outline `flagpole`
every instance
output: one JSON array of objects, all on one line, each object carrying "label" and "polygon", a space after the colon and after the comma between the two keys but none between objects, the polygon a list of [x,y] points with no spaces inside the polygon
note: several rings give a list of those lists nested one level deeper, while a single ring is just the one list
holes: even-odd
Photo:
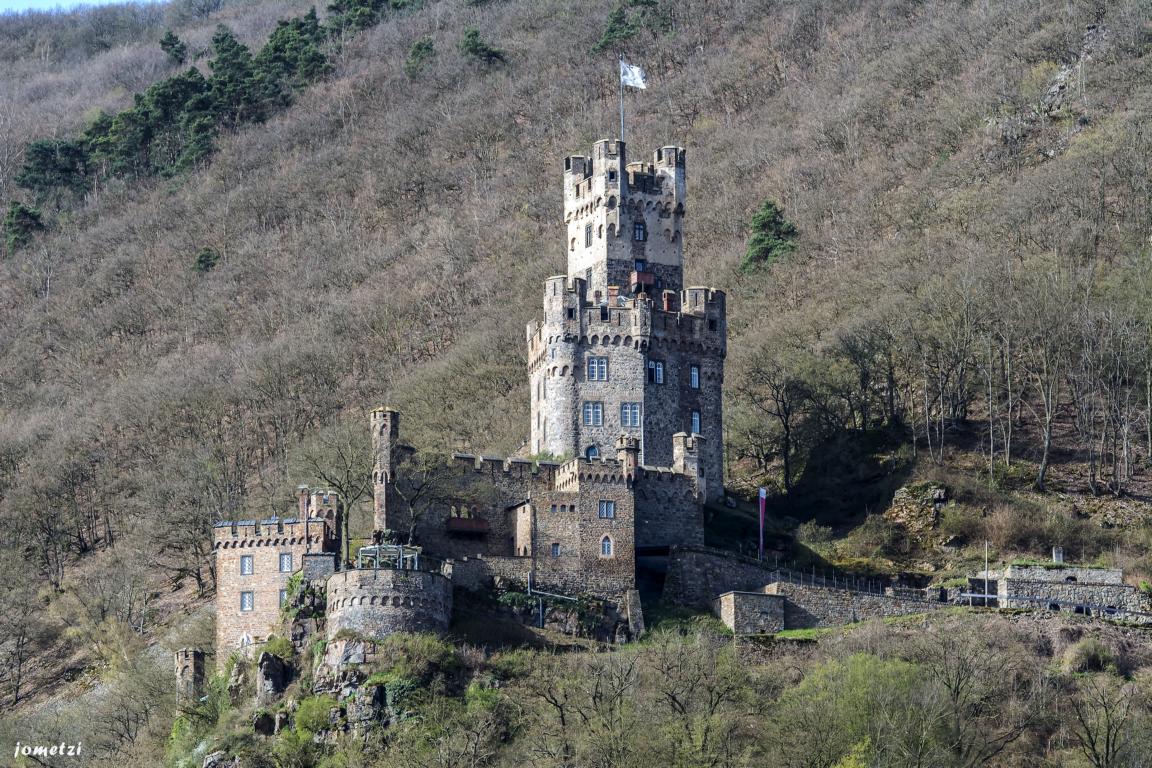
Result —
[{"label": "flagpole", "polygon": [[620,140],[622,144],[625,140],[624,96],[623,71],[623,56],[619,53],[618,58],[619,103],[620,113]]}]

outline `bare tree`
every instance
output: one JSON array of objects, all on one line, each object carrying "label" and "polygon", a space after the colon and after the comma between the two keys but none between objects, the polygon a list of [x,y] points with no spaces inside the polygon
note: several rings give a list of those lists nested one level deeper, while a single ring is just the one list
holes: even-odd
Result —
[{"label": "bare tree", "polygon": [[1130,740],[1129,723],[1137,707],[1142,705],[1135,687],[1106,673],[1083,677],[1077,680],[1075,694],[1069,699],[1073,716],[1069,728],[1081,752],[1094,768],[1116,768],[1124,764],[1123,757]]},{"label": "bare tree", "polygon": [[344,558],[347,562],[351,556],[351,516],[360,501],[371,496],[373,490],[372,481],[373,456],[369,436],[363,425],[356,421],[341,419],[331,423],[320,431],[312,440],[305,443],[300,450],[300,464],[308,475],[340,494],[344,507],[342,538],[344,545]]}]

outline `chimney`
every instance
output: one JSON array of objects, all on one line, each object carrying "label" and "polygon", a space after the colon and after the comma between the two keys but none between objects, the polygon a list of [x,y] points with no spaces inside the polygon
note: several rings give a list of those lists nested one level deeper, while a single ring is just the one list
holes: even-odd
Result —
[{"label": "chimney", "polygon": [[298,507],[298,519],[305,520],[308,515],[309,486],[302,484],[297,487]]}]

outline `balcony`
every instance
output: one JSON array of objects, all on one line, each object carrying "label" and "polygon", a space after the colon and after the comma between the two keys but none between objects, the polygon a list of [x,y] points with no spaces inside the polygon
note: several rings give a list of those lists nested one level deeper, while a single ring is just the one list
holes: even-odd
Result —
[{"label": "balcony", "polygon": [[471,536],[485,535],[489,532],[490,528],[489,522],[485,519],[472,517],[448,517],[445,522],[445,529],[449,534]]},{"label": "balcony", "polygon": [[630,283],[634,286],[643,286],[650,287],[655,285],[656,279],[655,273],[646,271],[632,271]]}]

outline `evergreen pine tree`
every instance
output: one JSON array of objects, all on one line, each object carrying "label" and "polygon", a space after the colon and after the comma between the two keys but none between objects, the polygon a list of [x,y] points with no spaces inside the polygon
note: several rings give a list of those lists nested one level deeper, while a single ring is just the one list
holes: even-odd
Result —
[{"label": "evergreen pine tree", "polygon": [[165,52],[176,65],[181,65],[185,63],[187,55],[187,45],[169,28],[159,42],[160,48]]},{"label": "evergreen pine tree", "polygon": [[794,224],[785,218],[782,210],[774,200],[766,200],[752,218],[751,227],[752,232],[741,267],[743,271],[750,272],[769,265],[795,250],[795,241],[800,235]]},{"label": "evergreen pine tree", "polygon": [[219,25],[212,39],[214,56],[209,63],[212,69],[211,86],[215,110],[224,122],[234,124],[262,120],[264,100],[258,90],[258,83],[251,54],[247,47],[238,41],[232,31],[225,26]]},{"label": "evergreen pine tree", "polygon": [[24,165],[14,178],[15,184],[32,191],[42,199],[54,190],[67,190],[78,191],[84,187],[88,160],[88,155],[83,142],[69,139],[42,139],[31,142],[26,148]]},{"label": "evergreen pine tree", "polygon": [[219,263],[220,258],[216,251],[209,247],[205,247],[198,250],[193,266],[194,270],[201,273],[206,273],[212,270]]},{"label": "evergreen pine tree", "polygon": [[9,255],[13,254],[17,249],[27,244],[35,233],[44,229],[40,211],[35,208],[13,201],[9,206],[3,222],[3,228],[6,250]]},{"label": "evergreen pine tree", "polygon": [[482,38],[478,29],[474,28],[467,28],[459,44],[459,48],[464,55],[487,66],[506,62],[506,56],[504,51],[494,47]]},{"label": "evergreen pine tree", "polygon": [[314,82],[326,74],[331,68],[324,50],[324,32],[313,8],[305,16],[280,22],[254,60],[255,70],[263,95],[277,105],[284,105],[290,102],[290,91]]},{"label": "evergreen pine tree", "polygon": [[405,62],[405,72],[411,78],[415,78],[435,55],[435,48],[431,37],[424,37],[416,41],[411,48]]}]

